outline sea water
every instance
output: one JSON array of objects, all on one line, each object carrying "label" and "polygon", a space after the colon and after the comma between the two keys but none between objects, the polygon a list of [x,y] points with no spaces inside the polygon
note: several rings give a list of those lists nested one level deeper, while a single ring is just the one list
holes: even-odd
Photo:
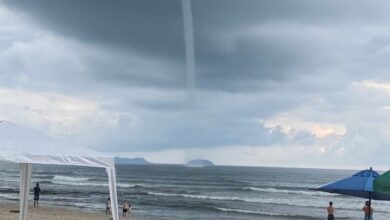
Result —
[{"label": "sea water", "polygon": [[[317,186],[352,175],[357,171],[349,170],[301,169],[285,168],[245,167],[218,166],[201,168],[194,168],[177,165],[124,165],[117,167],[118,189],[118,196],[120,205],[126,199],[130,201],[133,207],[132,215],[142,217],[146,219],[161,219],[165,220],[178,219],[188,220],[193,219],[266,219],[272,220],[283,219],[326,219],[326,208],[329,201],[333,201],[335,206],[337,219],[362,219],[362,208],[364,203],[364,199],[313,191],[309,189]],[[107,176],[104,169],[79,167],[33,165],[32,186],[37,182],[41,183],[41,204],[48,206],[70,207],[95,212],[104,212],[105,202],[109,196],[107,180]],[[0,163],[0,203],[18,202],[18,191],[19,181],[18,168],[15,164]],[[373,201],[375,219],[390,219],[390,202],[382,201]]]}]

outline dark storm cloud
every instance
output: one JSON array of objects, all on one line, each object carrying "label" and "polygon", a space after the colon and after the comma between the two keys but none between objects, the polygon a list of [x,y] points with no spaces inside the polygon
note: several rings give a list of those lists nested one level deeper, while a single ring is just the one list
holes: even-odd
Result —
[{"label": "dark storm cloud", "polygon": [[35,2],[27,1],[6,1],[6,3],[29,14],[40,23],[61,34],[67,36],[74,37],[88,43],[108,45],[135,51],[146,54],[151,55],[157,54],[164,55],[164,58],[177,57],[182,54],[184,49],[183,44],[177,42],[183,42],[182,32],[181,7],[180,2],[168,0],[158,1],[142,0],[109,2],[100,0],[96,1],[56,1],[44,0]]},{"label": "dark storm cloud", "polygon": [[[204,1],[192,1],[194,18],[197,77],[197,85],[201,88],[239,91],[261,89],[265,86],[260,82],[264,80],[277,81],[288,80],[299,74],[314,74],[309,68],[320,63],[325,65],[332,61],[332,54],[328,51],[318,58],[317,50],[322,46],[314,38],[311,42],[303,41],[307,32],[293,36],[282,31],[277,35],[264,33],[259,29],[259,35],[238,35],[243,29],[268,24],[272,25],[276,22],[286,22],[286,28],[299,29],[304,25],[322,26],[341,21],[347,23],[353,21],[357,15],[367,16],[371,10],[356,13],[356,7],[363,3],[352,1],[339,2],[333,1],[322,2],[302,1],[287,2],[283,1]],[[44,1],[4,1],[11,7],[29,14],[35,21],[60,34],[100,47],[111,47],[125,52],[122,56],[126,59],[126,52],[168,63],[172,68],[165,72],[167,79],[184,77],[184,45],[181,0],[165,0],[161,1],[147,0],[119,1],[108,3],[104,1]],[[93,70],[90,76],[98,80],[130,86],[137,84],[167,87],[185,87],[185,78],[174,82],[154,79],[136,72],[124,64],[114,66],[104,63]],[[222,42],[233,47],[226,50]],[[96,63],[101,63],[99,59]]]},{"label": "dark storm cloud", "polygon": [[[300,159],[307,150],[328,152],[323,161],[347,152],[360,158],[369,157],[356,154],[367,146],[389,146],[387,132],[389,113],[384,112],[388,107],[388,84],[379,84],[389,79],[390,37],[388,11],[388,3],[375,4],[359,1],[203,0],[192,0],[195,40],[196,64],[196,102],[190,104],[186,90],[185,60],[181,0],[134,0],[109,2],[100,0],[26,1],[6,0],[0,6],[0,25],[7,24],[0,32],[5,37],[0,39],[0,90],[6,88],[11,104],[3,104],[0,113],[10,117],[21,118],[14,103],[23,102],[14,90],[23,90],[27,98],[36,93],[44,100],[52,93],[76,98],[75,107],[87,102],[87,110],[76,111],[74,131],[61,135],[109,151],[149,151],[174,148],[179,149],[235,146],[253,146],[269,150],[298,145],[290,150]],[[23,108],[32,121],[46,121],[38,114],[46,109],[49,102],[38,102],[34,108]],[[65,119],[44,122],[49,126],[68,125],[68,105],[61,106],[55,116],[64,114]],[[356,142],[355,137],[360,135],[365,142]],[[371,151],[384,152],[378,147]]]}]

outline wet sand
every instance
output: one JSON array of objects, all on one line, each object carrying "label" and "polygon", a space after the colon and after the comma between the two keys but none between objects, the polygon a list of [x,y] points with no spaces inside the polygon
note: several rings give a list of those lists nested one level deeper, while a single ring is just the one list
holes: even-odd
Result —
[{"label": "wet sand", "polygon": [[[41,206],[36,208],[29,206],[28,215],[28,220],[108,220],[112,217],[105,214],[103,209],[101,213],[97,212],[87,212],[75,209],[68,208],[48,207]],[[11,212],[19,210],[18,204],[0,204],[0,220],[19,220],[19,213]],[[135,217],[133,213],[130,217],[120,217],[121,220],[129,219],[134,220],[150,220],[143,218]]]}]

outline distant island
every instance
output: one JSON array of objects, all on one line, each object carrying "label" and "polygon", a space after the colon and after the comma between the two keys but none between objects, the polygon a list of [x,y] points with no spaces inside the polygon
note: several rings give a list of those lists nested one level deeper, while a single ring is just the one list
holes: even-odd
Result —
[{"label": "distant island", "polygon": [[214,166],[214,165],[211,161],[203,159],[194,159],[196,160],[192,160],[187,163],[186,166],[191,167],[205,167]]},{"label": "distant island", "polygon": [[118,165],[143,165],[152,164],[143,158],[127,158],[115,157],[115,164]]}]

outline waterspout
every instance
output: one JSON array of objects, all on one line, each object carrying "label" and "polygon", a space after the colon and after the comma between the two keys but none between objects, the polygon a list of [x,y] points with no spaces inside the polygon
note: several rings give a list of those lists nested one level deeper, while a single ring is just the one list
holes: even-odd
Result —
[{"label": "waterspout", "polygon": [[182,0],[183,17],[184,31],[185,48],[186,60],[186,71],[188,98],[190,102],[196,101],[195,100],[196,83],[195,68],[195,60],[194,41],[194,37],[193,24],[191,4],[190,0]]}]

